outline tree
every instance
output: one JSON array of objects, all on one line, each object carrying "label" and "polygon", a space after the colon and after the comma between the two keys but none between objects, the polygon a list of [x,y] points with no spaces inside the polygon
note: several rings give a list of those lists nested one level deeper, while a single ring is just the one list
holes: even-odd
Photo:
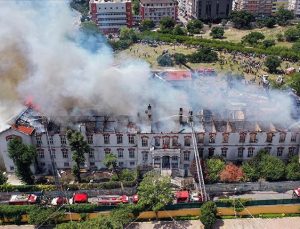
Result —
[{"label": "tree", "polygon": [[290,28],[286,30],[284,34],[286,41],[293,42],[299,39],[300,37],[300,30],[296,28]]},{"label": "tree", "polygon": [[75,163],[73,166],[72,170],[73,174],[78,182],[81,182],[80,169],[80,164],[84,163],[85,161],[85,154],[87,154],[90,150],[90,148],[86,140],[84,140],[84,138],[82,134],[80,132],[76,131],[69,130],[67,133],[67,138],[69,142],[70,147],[72,152],[72,159]]},{"label": "tree", "polygon": [[248,44],[252,46],[258,44],[259,41],[264,39],[265,37],[262,33],[258,32],[252,32],[248,34],[243,37],[242,38],[242,43],[244,43]]},{"label": "tree", "polygon": [[269,181],[274,181],[279,180],[283,178],[285,173],[285,166],[284,162],[280,159],[274,156],[267,154],[266,154],[262,156],[262,160],[260,161],[258,165],[258,169],[260,177],[265,179]]},{"label": "tree", "polygon": [[289,85],[296,91],[299,96],[300,94],[300,73],[294,73],[290,79]]},{"label": "tree", "polygon": [[212,228],[215,223],[217,219],[217,208],[216,203],[212,201],[207,201],[209,202],[205,202],[201,207],[200,221],[204,224],[205,228],[205,229],[209,229]]},{"label": "tree", "polygon": [[203,28],[203,23],[199,20],[197,19],[193,19],[195,20],[190,20],[187,24],[187,31],[192,34],[198,34],[200,33],[202,28]]},{"label": "tree", "polygon": [[242,168],[244,175],[244,179],[247,181],[257,181],[259,177],[259,174],[258,173],[256,164],[252,161],[246,161],[242,163]]},{"label": "tree", "polygon": [[164,54],[163,54],[159,56],[158,55],[157,61],[160,66],[165,66],[163,67],[169,66],[173,66],[174,64],[172,59],[170,55],[171,54],[166,53]]},{"label": "tree", "polygon": [[294,156],[287,165],[286,168],[286,179],[291,180],[300,180],[300,167],[299,160],[298,156]]},{"label": "tree", "polygon": [[273,28],[276,24],[276,19],[273,17],[269,17],[265,19],[264,22],[264,26],[266,26],[268,28]]},{"label": "tree", "polygon": [[92,34],[101,34],[101,32],[99,28],[95,22],[93,21],[85,21],[80,24],[80,30],[85,33]]},{"label": "tree", "polygon": [[173,30],[175,25],[175,21],[170,17],[163,17],[160,21],[160,28],[161,32],[169,32]]},{"label": "tree", "polygon": [[277,11],[275,15],[275,17],[277,21],[277,22],[280,26],[284,26],[289,24],[289,21],[293,19],[294,17],[294,15],[292,11],[287,10],[282,7],[280,7]]},{"label": "tree", "polygon": [[135,15],[139,15],[139,0],[133,0],[132,3],[133,7],[131,8],[133,8],[133,12]]},{"label": "tree", "polygon": [[251,21],[252,23],[255,19],[254,15],[249,12],[243,10],[241,11],[233,11],[230,16],[230,19],[233,23],[235,28],[242,29],[249,29],[251,26]]},{"label": "tree", "polygon": [[264,40],[263,43],[264,48],[268,48],[274,46],[275,45],[275,41],[273,40]]},{"label": "tree", "polygon": [[155,24],[152,20],[148,19],[144,19],[140,24],[139,28],[141,32],[142,31],[147,31],[153,29],[155,26]]},{"label": "tree", "polygon": [[199,49],[198,50],[198,51],[191,54],[187,56],[188,61],[192,63],[209,63],[216,62],[218,59],[218,54],[210,48],[208,47],[203,47]]},{"label": "tree", "polygon": [[214,183],[219,181],[220,173],[224,168],[225,166],[225,161],[219,158],[212,158],[205,161],[206,174],[206,178],[209,182]]},{"label": "tree", "polygon": [[153,210],[156,214],[157,216],[157,212],[167,204],[169,204],[172,200],[172,193],[170,177],[165,176],[161,176],[158,172],[154,171],[149,171],[151,172],[146,173],[143,179],[138,187],[139,202],[138,203],[139,206],[144,209],[149,209]]},{"label": "tree", "polygon": [[181,25],[176,25],[173,30],[173,34],[176,35],[186,35],[186,31],[179,26]]},{"label": "tree", "polygon": [[0,185],[2,185],[6,183],[8,179],[7,178],[4,174],[3,171],[0,170]]},{"label": "tree", "polygon": [[20,138],[16,137],[9,141],[8,146],[8,152],[9,156],[13,161],[16,167],[16,173],[17,177],[21,179],[24,183],[29,184],[33,184],[34,182],[33,176],[32,172],[30,168],[31,165],[34,161],[37,156],[36,148],[33,146],[28,145],[24,144]]},{"label": "tree", "polygon": [[239,182],[243,177],[244,176],[242,168],[241,168],[237,166],[232,163],[230,163],[225,166],[225,168],[221,171],[220,176],[220,180],[223,182]]},{"label": "tree", "polygon": [[265,65],[268,69],[270,73],[273,73],[277,71],[277,67],[279,67],[282,61],[277,57],[275,56],[268,56],[266,59],[264,65],[265,63]]},{"label": "tree", "polygon": [[173,56],[176,64],[179,65],[186,64],[187,60],[185,55],[181,53],[175,53]]},{"label": "tree", "polygon": [[300,41],[297,41],[299,42],[295,42],[292,46],[292,49],[297,52],[300,52]]},{"label": "tree", "polygon": [[106,167],[117,175],[117,176],[119,180],[119,175],[117,169],[117,156],[112,153],[108,153],[104,155],[106,156],[105,157],[103,163],[105,166]]},{"label": "tree", "polygon": [[120,31],[120,34],[119,39],[122,40],[128,40],[132,42],[133,43],[135,43],[137,40],[138,39],[136,33],[133,29],[125,27],[122,27]]},{"label": "tree", "polygon": [[224,34],[224,28],[222,27],[213,27],[210,33],[210,37],[211,36],[215,39],[219,38],[217,39],[219,39],[223,38]]}]

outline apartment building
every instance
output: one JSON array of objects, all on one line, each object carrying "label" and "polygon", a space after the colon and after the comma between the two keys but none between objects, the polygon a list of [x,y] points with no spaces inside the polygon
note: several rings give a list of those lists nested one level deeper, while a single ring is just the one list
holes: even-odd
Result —
[{"label": "apartment building", "polygon": [[294,14],[296,17],[300,17],[300,0],[289,0],[288,9],[294,12]]},{"label": "apartment building", "polygon": [[99,26],[100,30],[104,33],[115,33],[119,32],[120,28],[125,26],[132,27],[133,23],[132,6],[130,0],[90,0],[90,12],[92,20]]},{"label": "apartment building", "polygon": [[[265,15],[267,16],[272,14],[273,9],[273,0],[238,0],[236,3],[237,10],[244,10],[249,12],[255,15]],[[276,7],[276,3],[275,5],[274,7]]]},{"label": "apartment building", "polygon": [[162,18],[165,17],[170,17],[174,19],[175,20],[177,20],[178,14],[178,10],[177,1],[169,0],[141,0],[140,3],[140,13],[142,20],[147,19],[149,19],[155,22],[155,23],[159,23]]},{"label": "apartment building", "polygon": [[280,8],[288,9],[289,5],[289,0],[273,0],[272,7],[272,14],[275,14],[278,10]]}]

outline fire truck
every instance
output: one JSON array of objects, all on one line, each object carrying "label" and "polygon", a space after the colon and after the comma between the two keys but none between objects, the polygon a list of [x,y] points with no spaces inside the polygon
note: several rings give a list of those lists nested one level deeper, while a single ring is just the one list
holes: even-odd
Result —
[{"label": "fire truck", "polygon": [[197,202],[203,202],[203,200],[201,196],[201,195],[196,192],[182,191],[178,191],[175,193],[176,203],[180,203]]},{"label": "fire truck", "polygon": [[83,192],[77,192],[79,193],[74,193],[72,198],[71,198],[69,202],[71,203],[69,204],[75,204],[88,203],[88,194]]},{"label": "fire truck", "polygon": [[12,195],[9,201],[9,205],[27,205],[34,204],[38,203],[38,196],[34,194],[22,194],[20,195]]},{"label": "fire truck", "polygon": [[300,188],[296,188],[298,189],[294,189],[293,192],[293,197],[296,198],[300,198]]},{"label": "fire truck", "polygon": [[103,196],[98,196],[98,204],[101,205],[105,205],[114,206],[122,203],[124,204],[129,203],[129,197],[125,195],[119,196],[121,195],[101,195]]}]

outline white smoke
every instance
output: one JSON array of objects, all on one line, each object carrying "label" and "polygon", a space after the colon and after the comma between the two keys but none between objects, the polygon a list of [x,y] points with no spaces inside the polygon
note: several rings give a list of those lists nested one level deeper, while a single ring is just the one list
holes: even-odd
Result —
[{"label": "white smoke", "polygon": [[[89,39],[83,46],[78,40],[84,41],[84,35],[78,32],[78,18],[70,8],[67,1],[0,1],[0,76],[3,80],[7,74],[7,66],[12,66],[9,70],[11,75],[9,81],[16,100],[21,102],[26,98],[31,97],[43,113],[50,116],[65,116],[84,113],[93,110],[109,114],[119,115],[123,114],[134,115],[145,110],[148,103],[155,104],[155,112],[160,116],[173,115],[181,107],[197,109],[204,108],[211,108],[221,112],[230,107],[233,99],[238,103],[246,103],[249,110],[257,109],[255,118],[277,122],[289,120],[289,112],[291,104],[288,96],[275,92],[271,93],[271,101],[267,99],[261,105],[256,98],[251,99],[245,94],[237,96],[224,96],[224,83],[207,84],[202,82],[196,83],[189,88],[187,93],[182,90],[177,90],[161,82],[150,80],[150,69],[147,63],[137,60],[128,59],[115,66],[114,56],[110,48],[103,44],[96,52],[92,52],[84,47],[89,45],[94,46]],[[276,108],[272,116],[266,116],[260,112],[268,107]],[[255,87],[251,87],[251,93],[259,95],[262,91]],[[0,105],[8,111],[12,106],[2,102]],[[7,101],[11,96],[2,96],[1,101]],[[244,91],[247,87],[242,87],[240,91]],[[13,76],[18,78],[13,80]],[[3,61],[6,56],[7,60]]]}]

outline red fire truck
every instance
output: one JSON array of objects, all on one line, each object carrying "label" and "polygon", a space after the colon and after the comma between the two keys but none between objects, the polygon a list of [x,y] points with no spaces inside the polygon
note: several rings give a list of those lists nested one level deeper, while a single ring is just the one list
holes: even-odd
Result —
[{"label": "red fire truck", "polygon": [[98,196],[98,204],[101,205],[114,205],[112,206],[117,205],[122,203],[124,204],[129,203],[129,197],[125,195],[119,196],[121,195],[101,195],[103,196]]},{"label": "red fire truck", "polygon": [[23,205],[36,204],[38,201],[38,196],[34,194],[22,194],[20,195],[12,195],[9,201],[9,205]]},{"label": "red fire truck", "polygon": [[70,203],[72,204],[87,203],[88,203],[88,194],[83,192],[79,193],[74,193],[72,198],[70,199]]}]

